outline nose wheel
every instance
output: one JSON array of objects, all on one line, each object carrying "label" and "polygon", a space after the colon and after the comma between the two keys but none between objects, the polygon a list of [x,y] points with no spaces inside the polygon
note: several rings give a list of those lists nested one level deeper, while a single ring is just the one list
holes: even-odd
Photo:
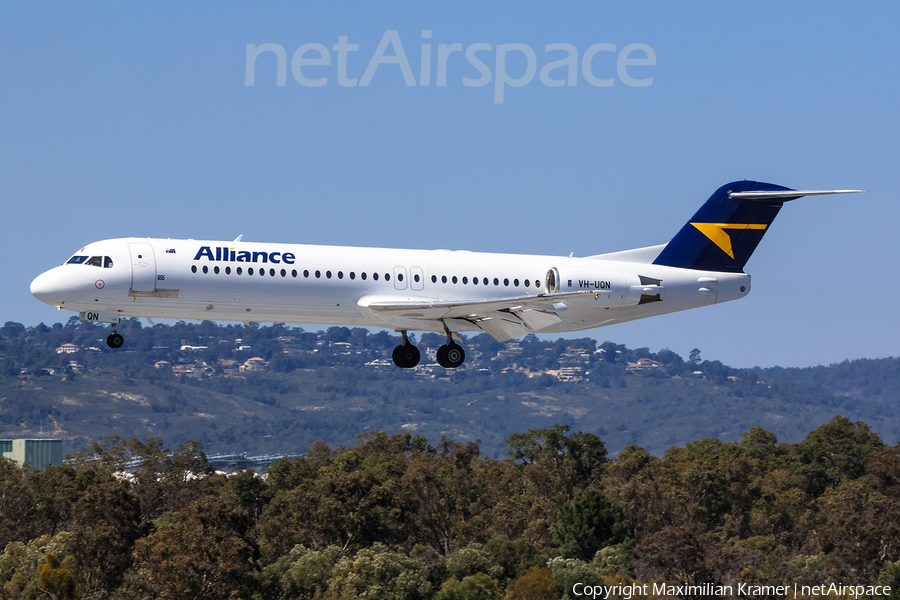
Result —
[{"label": "nose wheel", "polygon": [[392,354],[393,363],[398,367],[407,369],[415,367],[420,362],[420,352],[417,347],[409,342],[407,331],[401,331],[403,339],[403,343],[395,348]]},{"label": "nose wheel", "polygon": [[124,343],[124,339],[122,335],[121,335],[116,332],[114,332],[108,336],[107,340],[107,344],[110,348],[117,349],[122,347]]}]

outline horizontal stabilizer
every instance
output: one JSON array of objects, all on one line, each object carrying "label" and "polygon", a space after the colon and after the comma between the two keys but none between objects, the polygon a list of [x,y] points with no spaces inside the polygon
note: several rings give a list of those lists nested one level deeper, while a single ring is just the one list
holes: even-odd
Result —
[{"label": "horizontal stabilizer", "polygon": [[820,191],[798,190],[776,190],[772,191],[745,191],[729,192],[729,197],[739,199],[748,199],[752,200],[757,199],[782,199],[787,201],[806,196],[826,195],[856,193],[861,193],[865,190],[826,190]]}]

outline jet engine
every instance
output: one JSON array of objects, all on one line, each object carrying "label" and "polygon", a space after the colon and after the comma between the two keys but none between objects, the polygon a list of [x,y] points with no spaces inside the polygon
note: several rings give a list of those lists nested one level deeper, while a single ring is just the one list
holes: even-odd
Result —
[{"label": "jet engine", "polygon": [[548,270],[545,279],[546,288],[549,293],[591,292],[591,302],[604,307],[634,306],[662,300],[664,289],[659,279],[614,271],[581,267],[559,269],[555,267]]}]

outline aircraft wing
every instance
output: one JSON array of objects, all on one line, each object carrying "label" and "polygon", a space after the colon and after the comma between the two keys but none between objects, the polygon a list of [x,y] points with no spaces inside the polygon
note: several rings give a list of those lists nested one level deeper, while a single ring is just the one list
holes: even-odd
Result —
[{"label": "aircraft wing", "polygon": [[[589,291],[572,292],[511,297],[498,299],[452,300],[435,299],[430,300],[377,296],[368,296],[361,299],[357,305],[379,316],[428,321],[439,321],[466,320],[501,342],[546,328],[562,320],[557,313],[567,310],[565,302],[594,293]],[[603,291],[610,294],[612,289]]]}]

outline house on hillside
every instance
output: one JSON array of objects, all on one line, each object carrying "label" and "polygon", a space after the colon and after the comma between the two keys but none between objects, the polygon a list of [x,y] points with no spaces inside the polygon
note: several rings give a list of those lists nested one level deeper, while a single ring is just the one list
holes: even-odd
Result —
[{"label": "house on hillside", "polygon": [[639,358],[636,363],[628,363],[626,370],[629,371],[636,371],[649,370],[656,369],[662,366],[659,362],[653,360],[648,358]]},{"label": "house on hillside", "polygon": [[67,343],[55,349],[57,354],[70,353],[68,354],[79,352],[79,347],[71,343]]},{"label": "house on hillside", "polygon": [[253,357],[248,359],[241,365],[240,370],[241,372],[254,371],[265,371],[269,363],[260,357]]},{"label": "house on hillside", "polygon": [[578,382],[584,380],[584,369],[580,366],[568,366],[560,368],[557,375],[557,379],[562,382]]}]

